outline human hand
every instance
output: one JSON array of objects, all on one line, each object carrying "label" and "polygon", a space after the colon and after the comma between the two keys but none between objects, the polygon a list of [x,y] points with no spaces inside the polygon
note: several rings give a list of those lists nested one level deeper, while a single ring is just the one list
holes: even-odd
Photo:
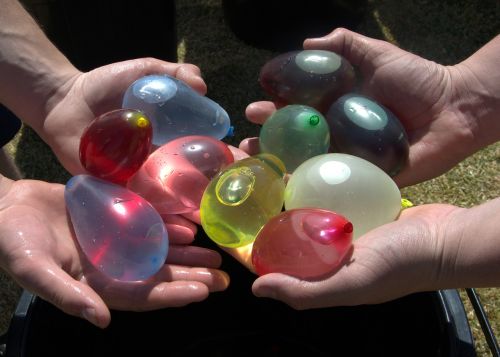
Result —
[{"label": "human hand", "polygon": [[[480,125],[470,111],[464,112],[464,108],[481,107],[472,102],[476,99],[467,99],[470,93],[469,87],[483,88],[472,82],[478,81],[468,62],[453,66],[443,66],[403,50],[387,42],[366,37],[345,29],[337,29],[325,37],[305,40],[303,48],[331,50],[345,57],[362,75],[362,93],[371,97],[394,112],[406,129],[410,142],[409,163],[394,179],[400,187],[411,185],[437,176],[447,171],[459,162],[493,140],[477,140],[487,134],[478,132]],[[252,121],[261,125],[277,107],[271,102],[255,102],[247,106],[246,115]],[[241,148],[245,150],[258,150],[258,143],[252,138],[242,142]],[[484,91],[489,91],[494,98],[493,90],[484,85]]]},{"label": "human hand", "polygon": [[315,280],[304,280],[278,273],[267,274],[256,279],[252,288],[254,295],[261,297],[268,297],[283,301],[296,309],[300,309],[382,303],[414,292],[432,290],[449,287],[456,282],[452,282],[453,256],[454,249],[445,249],[444,232],[450,227],[446,225],[465,209],[448,205],[434,204],[405,209],[398,220],[375,229],[356,240],[351,255],[346,256],[343,265],[326,278]]},{"label": "human hand", "polygon": [[184,81],[201,94],[205,94],[206,86],[200,75],[199,67],[189,64],[180,64],[166,62],[151,58],[145,58],[116,63],[101,67],[86,73],[79,72],[75,68],[72,75],[47,102],[47,116],[42,120],[33,120],[29,123],[51,148],[62,164],[68,171],[74,175],[85,172],[80,162],[79,155],[79,147],[81,135],[87,126],[96,116],[121,107],[123,94],[132,82],[143,76],[155,73],[163,73],[171,75]]},{"label": "human hand", "polygon": [[91,266],[82,255],[74,236],[66,210],[63,185],[29,180],[12,181],[0,176],[0,266],[16,280],[21,286],[33,292],[69,314],[81,317],[100,327],[106,327],[110,321],[110,309],[140,311],[157,309],[174,306],[181,306],[205,299],[210,292],[225,290],[229,282],[228,276],[216,268],[220,266],[221,258],[218,253],[201,247],[188,246],[192,241],[196,232],[196,226],[179,216],[168,216],[164,217],[169,235],[170,246],[166,264],[158,273],[145,281],[133,282],[122,282],[109,279]]},{"label": "human hand", "polygon": [[107,112],[121,107],[123,95],[131,83],[140,77],[151,74],[168,74],[184,81],[202,95],[206,93],[206,86],[200,75],[199,67],[189,64],[170,63],[151,58],[143,58],[116,63],[104,66],[85,73],[75,70],[66,82],[48,101],[47,114],[43,120],[34,121],[33,128],[52,149],[64,167],[73,175],[84,173],[79,158],[79,148],[80,138],[87,125],[96,117]]}]

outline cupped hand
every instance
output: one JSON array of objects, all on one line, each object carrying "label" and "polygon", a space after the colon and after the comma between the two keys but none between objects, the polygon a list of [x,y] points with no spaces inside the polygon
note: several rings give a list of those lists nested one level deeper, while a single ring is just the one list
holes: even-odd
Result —
[{"label": "cupped hand", "polygon": [[33,292],[69,314],[81,317],[100,327],[106,327],[110,321],[110,309],[140,311],[157,309],[174,306],[180,306],[205,299],[210,292],[224,290],[230,281],[225,273],[217,269],[222,261],[219,254],[211,250],[187,245],[193,241],[197,227],[180,216],[168,216],[164,217],[169,234],[170,246],[167,262],[161,270],[148,280],[135,282],[122,282],[110,279],[93,268],[82,255],[71,229],[71,225],[66,213],[63,185],[27,180],[11,181],[0,176],[2,193],[0,200],[0,264],[22,287]]},{"label": "cupped hand", "polygon": [[201,94],[205,94],[207,88],[200,74],[199,68],[191,64],[170,63],[151,58],[143,58],[110,64],[85,73],[80,72],[75,69],[73,76],[47,101],[48,111],[46,118],[41,121],[41,125],[32,127],[52,149],[63,166],[73,175],[84,173],[78,155],[80,138],[87,125],[98,116],[108,111],[121,108],[122,98],[127,88],[137,79],[143,76],[153,74],[169,74],[185,82],[194,89]]},{"label": "cupped hand", "polygon": [[452,221],[452,217],[464,209],[449,205],[434,204],[405,209],[398,220],[375,229],[356,240],[353,246],[352,253],[338,269],[329,276],[318,280],[303,280],[283,274],[273,273],[261,276],[254,283],[252,289],[256,296],[273,298],[284,302],[296,309],[305,309],[338,306],[350,306],[381,303],[419,291],[428,291],[447,287],[444,282],[453,267],[447,267],[443,264],[445,252],[442,235],[447,223]]},{"label": "cupped hand", "polygon": [[[437,176],[447,171],[479,148],[475,141],[477,125],[468,117],[461,113],[457,104],[460,100],[459,96],[465,85],[462,74],[457,68],[444,66],[415,55],[387,42],[370,38],[344,29],[337,29],[325,37],[305,40],[304,49],[320,49],[333,51],[345,57],[360,73],[362,82],[361,93],[373,98],[394,112],[406,128],[410,143],[409,161],[405,169],[398,174],[395,180],[400,187],[411,185]],[[271,102],[254,102],[247,107],[246,114],[250,121],[261,124],[277,107]],[[246,151],[249,145],[256,148],[255,138],[243,142],[241,147]]]}]

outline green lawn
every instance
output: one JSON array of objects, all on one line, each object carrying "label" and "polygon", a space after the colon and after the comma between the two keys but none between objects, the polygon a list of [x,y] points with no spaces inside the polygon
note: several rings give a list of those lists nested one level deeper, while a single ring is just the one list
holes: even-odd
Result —
[{"label": "green lawn", "polygon": [[[353,29],[366,35],[390,41],[405,49],[440,63],[453,64],[467,57],[500,31],[500,0],[423,0],[411,1],[389,0],[370,0],[361,20]],[[228,142],[236,144],[245,137],[258,135],[259,128],[247,122],[244,117],[244,109],[248,103],[265,98],[257,82],[260,66],[278,52],[253,48],[240,40],[229,30],[222,13],[220,0],[179,0],[177,16],[179,47],[179,59],[200,66],[208,86],[207,96],[219,102],[228,111],[236,128],[235,136]],[[500,195],[500,144],[498,143],[477,153],[446,174],[435,179],[403,190],[403,195],[417,204],[436,202],[447,203],[469,207]],[[9,146],[24,174],[28,177],[64,183],[69,176],[60,166],[46,146],[28,129],[24,129]],[[479,289],[480,296],[495,330],[500,334],[500,289]],[[489,356],[488,348],[480,332],[480,328],[466,299],[466,294],[461,294],[464,298],[477,346],[479,356]],[[272,30],[272,23],[259,23],[259,25]],[[333,18],[343,14],[331,14]]]}]

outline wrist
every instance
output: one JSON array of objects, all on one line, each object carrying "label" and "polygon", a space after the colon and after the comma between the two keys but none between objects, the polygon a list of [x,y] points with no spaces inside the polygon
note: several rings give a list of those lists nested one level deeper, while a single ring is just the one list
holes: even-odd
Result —
[{"label": "wrist", "polygon": [[498,59],[500,55],[500,34],[464,61],[453,66],[449,67],[453,85],[453,101],[451,106],[460,118],[469,125],[474,138],[474,145],[479,149],[500,140],[500,122],[497,115],[500,111],[500,72],[498,69]]},{"label": "wrist", "polygon": [[43,125],[44,119],[51,109],[69,88],[68,83],[79,72],[67,59],[48,39],[32,18],[17,1],[9,0],[0,0],[0,6],[2,10],[0,14],[0,77],[2,81],[0,88],[0,101],[10,109],[24,122],[38,131]]},{"label": "wrist", "polygon": [[467,287],[491,287],[500,285],[500,231],[497,224],[500,219],[500,197],[478,206],[467,209],[460,209],[453,212],[443,224],[438,238],[442,247],[441,263],[439,269],[439,288],[445,288],[450,287],[454,288]]},{"label": "wrist", "polygon": [[384,233],[384,241],[387,241],[387,246],[382,249],[388,261],[392,261],[395,268],[390,270],[398,276],[403,276],[410,281],[412,291],[429,291],[443,288],[443,281],[447,281],[452,273],[449,268],[449,264],[445,263],[446,258],[451,256],[447,242],[447,227],[454,212],[464,210],[455,206],[444,204],[427,204],[405,209],[395,224],[399,224],[398,228],[387,232],[391,234]]}]

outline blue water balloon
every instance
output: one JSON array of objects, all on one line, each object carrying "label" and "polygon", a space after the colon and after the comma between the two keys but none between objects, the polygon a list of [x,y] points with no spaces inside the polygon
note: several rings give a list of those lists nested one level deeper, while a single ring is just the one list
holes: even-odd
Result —
[{"label": "blue water balloon", "polygon": [[167,75],[149,75],[136,80],[127,90],[123,99],[122,108],[135,109],[142,111],[151,120],[153,128],[153,146],[159,146],[178,137],[190,135],[203,135],[221,139],[230,133],[230,120],[226,111],[216,102],[198,93],[182,81]]},{"label": "blue water balloon", "polygon": [[168,235],[163,221],[155,209],[143,198],[137,194],[119,185],[105,181],[89,175],[79,175],[70,179],[66,185],[65,192],[65,201],[78,242],[84,254],[92,265],[106,275],[117,280],[128,281],[136,281],[146,279],[158,272],[164,264],[168,253]]}]

